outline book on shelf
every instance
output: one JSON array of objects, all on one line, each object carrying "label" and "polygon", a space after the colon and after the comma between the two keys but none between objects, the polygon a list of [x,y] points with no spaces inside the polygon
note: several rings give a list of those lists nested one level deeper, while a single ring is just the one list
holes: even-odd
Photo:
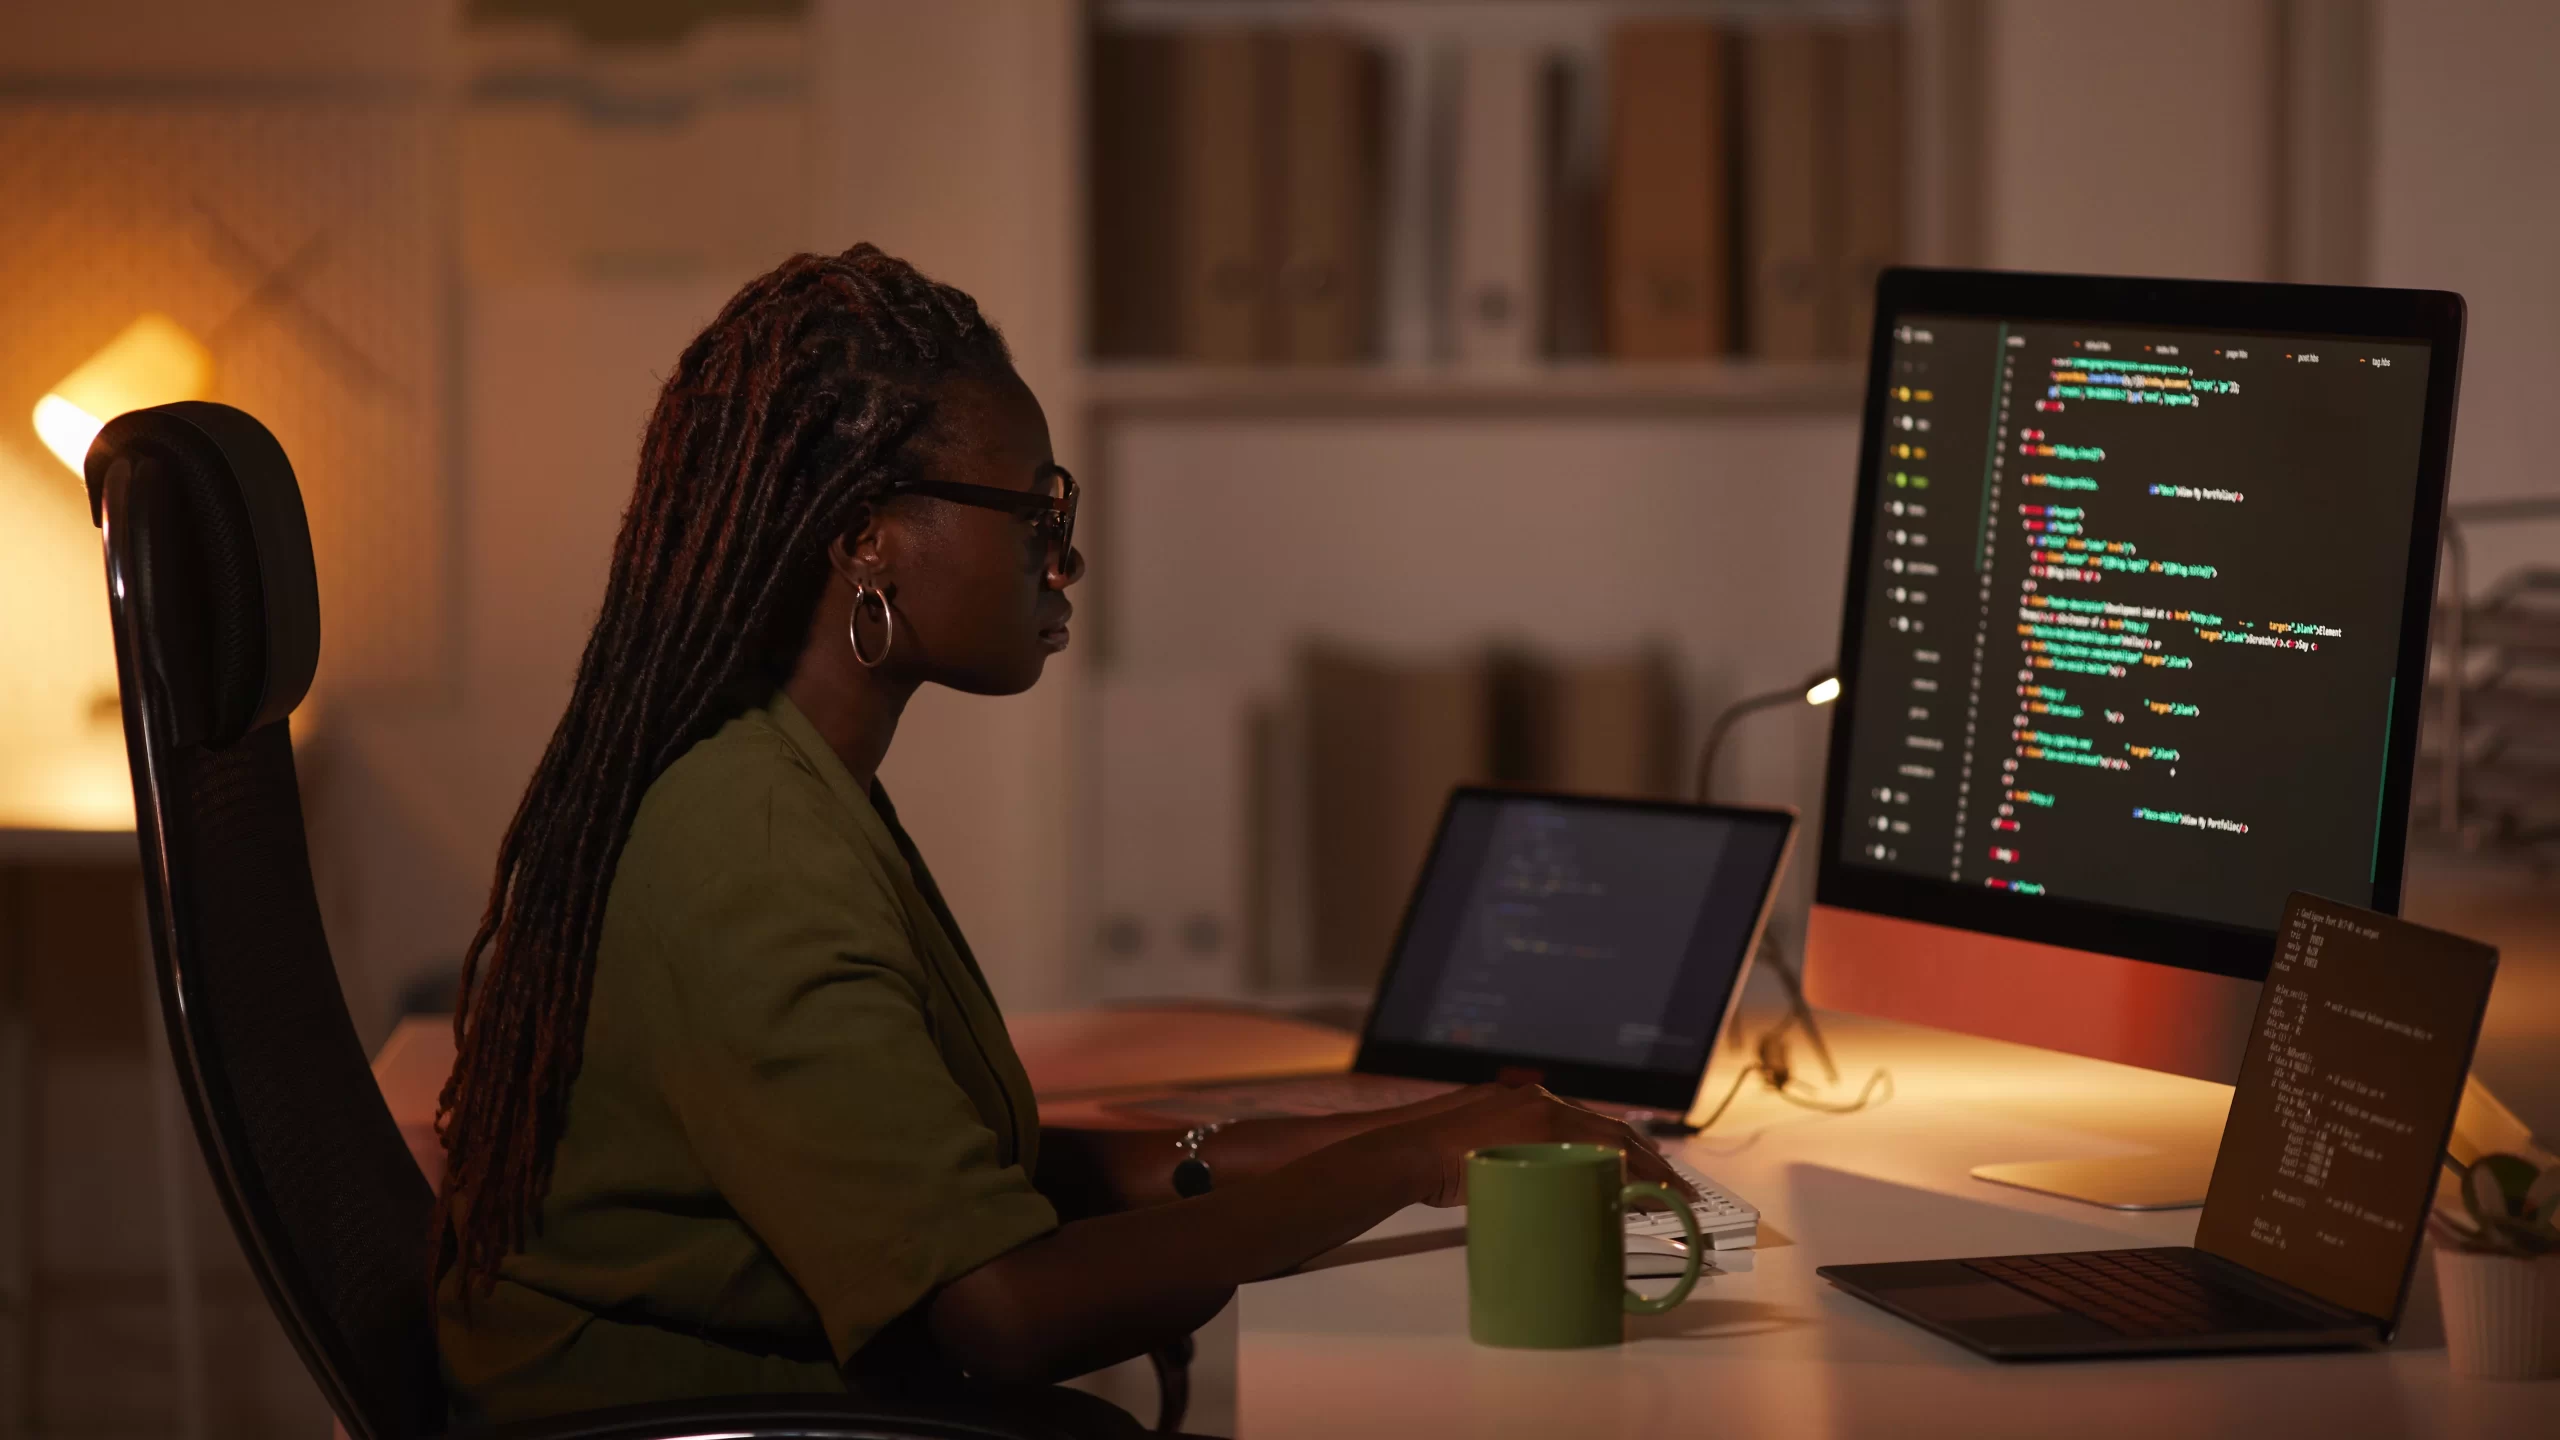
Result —
[{"label": "book on shelf", "polygon": [[[1092,337],[1098,355],[1229,364],[1356,364],[1381,354],[1386,315],[1398,315],[1399,358],[1504,370],[1568,355],[1700,363],[1732,354],[1790,364],[1861,354],[1877,272],[1897,258],[1902,229],[1903,41],[1893,24],[1765,19],[1728,24],[1637,11],[1611,28],[1597,51],[1523,33],[1457,34],[1385,51],[1346,23],[1102,27],[1092,52]],[[1398,217],[1398,265],[1386,264],[1390,212]]]},{"label": "book on shelf", "polygon": [[1801,362],[1818,358],[1825,350],[1825,303],[1836,265],[1836,167],[1828,162],[1837,147],[1831,134],[1838,113],[1836,75],[1822,32],[1810,24],[1783,22],[1754,27],[1741,38],[1744,133],[1743,176],[1743,331],[1749,354],[1768,361]]},{"label": "book on shelf", "polygon": [[1541,153],[1547,138],[1543,115],[1545,54],[1537,47],[1517,42],[1486,42],[1465,46],[1457,70],[1449,257],[1449,355],[1465,366],[1519,366],[1537,358],[1545,314],[1547,196],[1543,191],[1548,168]]},{"label": "book on shelf", "polygon": [[1380,57],[1354,33],[1337,29],[1206,26],[1167,30],[1105,28],[1095,35],[1091,116],[1093,341],[1099,355],[1226,363],[1349,363],[1374,352],[1378,300],[1385,81]]},{"label": "book on shelf", "polygon": [[1089,256],[1090,335],[1096,353],[1107,356],[1172,356],[1183,349],[1177,275],[1180,263],[1178,206],[1181,152],[1171,117],[1176,113],[1177,47],[1174,33],[1154,30],[1106,29],[1096,34],[1091,54],[1090,205],[1093,222]]},{"label": "book on shelf", "polygon": [[1865,349],[1877,276],[1899,256],[1903,129],[1900,34],[1893,26],[1774,24],[1754,29],[1745,42],[1745,334],[1750,355],[1787,362],[1858,357]]},{"label": "book on shelf", "polygon": [[1839,56],[1839,158],[1834,170],[1841,188],[1841,233],[1831,283],[1833,318],[1822,353],[1833,358],[1860,358],[1866,353],[1878,276],[1901,256],[1904,117],[1902,78],[1903,50],[1900,29],[1887,25],[1867,25],[1845,29],[1836,40]]},{"label": "book on shelf", "polygon": [[1256,975],[1287,988],[1361,990],[1372,984],[1392,945],[1400,918],[1453,786],[1475,782],[1638,797],[1676,795],[1682,789],[1681,686],[1675,658],[1660,645],[1625,653],[1562,655],[1506,644],[1408,656],[1321,641],[1299,651],[1288,697],[1259,718],[1252,809]]},{"label": "book on shelf", "polygon": [[1108,995],[1239,994],[1248,984],[1253,945],[1249,871],[1253,792],[1250,688],[1233,677],[1211,673],[1160,677],[1115,674],[1099,677],[1094,687],[1096,761],[1100,775],[1093,815],[1101,988]]},{"label": "book on shelf", "polygon": [[1681,689],[1675,656],[1658,643],[1628,653],[1562,656],[1506,646],[1492,660],[1494,723],[1493,770],[1499,781],[1561,792],[1655,798],[1682,794]]},{"label": "book on shelf", "polygon": [[1728,344],[1727,144],[1724,40],[1718,28],[1697,20],[1642,20],[1619,25],[1608,45],[1609,155],[1604,235],[1605,339],[1609,355],[1629,360],[1702,360],[1723,352]]},{"label": "book on shelf", "polygon": [[1274,272],[1274,340],[1265,358],[1291,363],[1344,364],[1367,358],[1374,352],[1378,302],[1385,81],[1381,59],[1359,36],[1339,30],[1309,29],[1289,33],[1281,49],[1277,167],[1282,177],[1276,217],[1280,242]]},{"label": "book on shelf", "polygon": [[1296,670],[1297,703],[1303,707],[1307,924],[1302,983],[1311,987],[1357,989],[1373,984],[1390,951],[1410,888],[1426,855],[1450,787],[1491,779],[1493,707],[1486,659],[1480,654],[1410,662],[1331,646],[1313,646],[1301,653]]},{"label": "book on shelf", "polygon": [[1603,203],[1606,192],[1606,118],[1601,112],[1602,87],[1594,66],[1550,53],[1540,63],[1540,202],[1542,210],[1544,275],[1542,281],[1544,307],[1538,349],[1547,358],[1586,358],[1604,354]]},{"label": "book on shelf", "polygon": [[1267,171],[1277,38],[1241,28],[1180,31],[1174,40],[1173,114],[1168,118],[1178,146],[1174,176],[1174,304],[1179,355],[1199,361],[1238,363],[1263,359],[1273,347],[1269,235],[1277,223]]}]

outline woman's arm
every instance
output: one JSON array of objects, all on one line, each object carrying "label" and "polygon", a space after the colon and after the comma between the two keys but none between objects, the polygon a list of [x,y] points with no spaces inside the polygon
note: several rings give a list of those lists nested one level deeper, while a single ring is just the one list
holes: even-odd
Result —
[{"label": "woman's arm", "polygon": [[[1181,1156],[1176,1144],[1182,1129],[1127,1130],[1044,1126],[1036,1184],[1068,1220],[1167,1203],[1179,1198],[1170,1177]],[[1324,1116],[1246,1120],[1225,1125],[1201,1149],[1220,1187],[1266,1176],[1303,1157],[1369,1131],[1414,1120],[1467,1102],[1471,1092],[1459,1089],[1442,1096],[1395,1108]]]},{"label": "woman's arm", "polygon": [[[975,1270],[940,1290],[926,1305],[929,1328],[943,1351],[976,1378],[999,1385],[1059,1380],[1142,1354],[1194,1330],[1221,1309],[1238,1283],[1277,1274],[1353,1238],[1407,1204],[1459,1204],[1466,1152],[1484,1145],[1555,1140],[1589,1140],[1624,1148],[1630,1173],[1677,1185],[1663,1159],[1630,1126],[1561,1101],[1541,1089],[1486,1086],[1434,1103],[1438,1108],[1356,1133],[1252,1177],[1230,1178],[1232,1161],[1216,1164],[1218,1187],[1202,1197],[1078,1219]],[[1275,1147],[1317,1122],[1272,1122]]]}]

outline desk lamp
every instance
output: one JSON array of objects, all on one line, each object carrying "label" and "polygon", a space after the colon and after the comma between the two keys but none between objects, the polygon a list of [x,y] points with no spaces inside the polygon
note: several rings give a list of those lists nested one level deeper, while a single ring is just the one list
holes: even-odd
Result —
[{"label": "desk lamp", "polygon": [[[133,824],[130,775],[115,706],[112,656],[87,647],[79,627],[36,624],[8,634],[0,645],[0,663],[16,688],[0,710],[0,830],[27,832],[128,832]],[[205,395],[215,368],[207,347],[164,314],[141,314],[51,388],[32,408],[33,430],[49,452],[79,475],[91,442],[107,421],[129,410]],[[50,608],[65,594],[95,595],[97,542],[82,500],[75,529],[55,527],[47,517],[73,509],[29,475],[24,499],[34,512],[8,511],[6,563],[0,566],[12,615]],[[103,700],[90,698],[103,685]]]},{"label": "desk lamp", "polygon": [[211,355],[200,341],[164,314],[148,313],[141,315],[52,388],[33,408],[34,429],[49,451],[76,474],[82,474],[88,447],[106,422],[128,411],[181,400],[204,398],[210,389],[213,366]]},{"label": "desk lamp", "polygon": [[[1752,713],[1798,702],[1818,708],[1837,699],[1842,689],[1836,676],[1828,669],[1815,672],[1796,685],[1745,697],[1724,709],[1710,726],[1699,757],[1696,799],[1703,804],[1712,798],[1713,766],[1729,730],[1741,718]],[[1823,1068],[1827,1080],[1837,1082],[1838,1073],[1824,1037],[1806,1002],[1800,976],[1780,955],[1774,940],[1763,934],[1760,959],[1777,975],[1788,994],[1791,1022],[1801,1028]],[[1784,1035],[1784,1024],[1761,1039],[1764,1052]]]}]

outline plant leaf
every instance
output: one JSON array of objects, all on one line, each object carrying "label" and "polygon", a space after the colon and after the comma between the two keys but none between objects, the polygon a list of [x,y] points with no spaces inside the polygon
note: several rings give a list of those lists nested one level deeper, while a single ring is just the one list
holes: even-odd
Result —
[{"label": "plant leaf", "polygon": [[2560,1164],[2542,1171],[2527,1188],[2521,1208],[2524,1213],[2547,1225],[2560,1226]]}]

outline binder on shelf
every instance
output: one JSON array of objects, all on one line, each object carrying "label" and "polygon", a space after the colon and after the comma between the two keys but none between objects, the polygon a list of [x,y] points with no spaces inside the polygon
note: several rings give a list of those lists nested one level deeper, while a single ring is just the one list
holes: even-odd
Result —
[{"label": "binder on shelf", "polygon": [[1831,287],[1835,321],[1823,353],[1836,358],[1862,358],[1868,342],[1876,284],[1881,271],[1899,259],[1901,247],[1903,164],[1902,42],[1899,27],[1879,24],[1851,27],[1838,36],[1840,85],[1840,159],[1826,170],[1839,176],[1842,232]]},{"label": "binder on shelf", "polygon": [[1729,340],[1727,209],[1728,177],[1723,44],[1719,31],[1704,22],[1632,21],[1614,30],[1609,45],[1610,103],[1608,184],[1604,223],[1605,329],[1609,354],[1636,360],[1704,359],[1725,351]]},{"label": "binder on shelf", "polygon": [[1832,134],[1838,118],[1837,66],[1827,63],[1825,37],[1809,24],[1774,23],[1753,28],[1742,40],[1744,109],[1743,267],[1744,329],[1749,353],[1759,359],[1787,362],[1811,361],[1824,354],[1831,325],[1825,325],[1826,296],[1835,284],[1836,223],[1828,202],[1835,193],[1824,160],[1838,148]]},{"label": "binder on shelf", "polygon": [[1487,667],[1481,655],[1431,662],[1404,662],[1331,647],[1315,647],[1299,656],[1296,680],[1304,713],[1308,926],[1303,983],[1313,988],[1363,989],[1373,985],[1391,949],[1397,926],[1451,786],[1491,779],[1491,709]]},{"label": "binder on shelf", "polygon": [[1680,685],[1675,661],[1665,646],[1653,645],[1621,654],[1561,655],[1509,647],[1497,649],[1489,662],[1493,711],[1491,768],[1497,783],[1576,793],[1647,797],[1681,794]]},{"label": "binder on shelf", "polygon": [[1537,348],[1544,356],[1587,358],[1604,353],[1602,217],[1606,167],[1595,65],[1552,54],[1543,62],[1539,79],[1542,174],[1538,185],[1543,204],[1544,313]]},{"label": "binder on shelf", "polygon": [[1179,213],[1181,156],[1176,129],[1178,51],[1174,34],[1164,31],[1106,28],[1096,32],[1092,54],[1092,111],[1088,173],[1091,177],[1090,332],[1096,354],[1119,359],[1169,359],[1182,353]]},{"label": "binder on shelf", "polygon": [[1543,291],[1548,196],[1545,191],[1544,53],[1526,44],[1491,42],[1466,46],[1458,72],[1450,249],[1449,354],[1461,366],[1523,366],[1536,358],[1547,305]]},{"label": "binder on shelf", "polygon": [[1382,60],[1355,33],[1301,28],[1280,41],[1278,155],[1278,258],[1273,270],[1276,323],[1271,358],[1294,363],[1339,364],[1364,360],[1374,353],[1381,253],[1384,81]]},{"label": "binder on shelf", "polygon": [[1270,186],[1265,183],[1267,71],[1276,40],[1245,29],[1197,29],[1174,36],[1174,97],[1176,304],[1180,354],[1186,359],[1226,363],[1251,363],[1271,349],[1270,284],[1264,251],[1266,234],[1275,224]]},{"label": "binder on shelf", "polygon": [[1666,651],[1654,649],[1627,656],[1578,658],[1541,664],[1528,713],[1530,752],[1526,783],[1554,790],[1640,797],[1681,795],[1680,687],[1674,662]]},{"label": "binder on shelf", "polygon": [[1148,678],[1118,675],[1095,685],[1099,784],[1095,812],[1098,978],[1105,996],[1238,995],[1250,983],[1249,875],[1252,780],[1249,691],[1232,677],[1212,675]]}]

